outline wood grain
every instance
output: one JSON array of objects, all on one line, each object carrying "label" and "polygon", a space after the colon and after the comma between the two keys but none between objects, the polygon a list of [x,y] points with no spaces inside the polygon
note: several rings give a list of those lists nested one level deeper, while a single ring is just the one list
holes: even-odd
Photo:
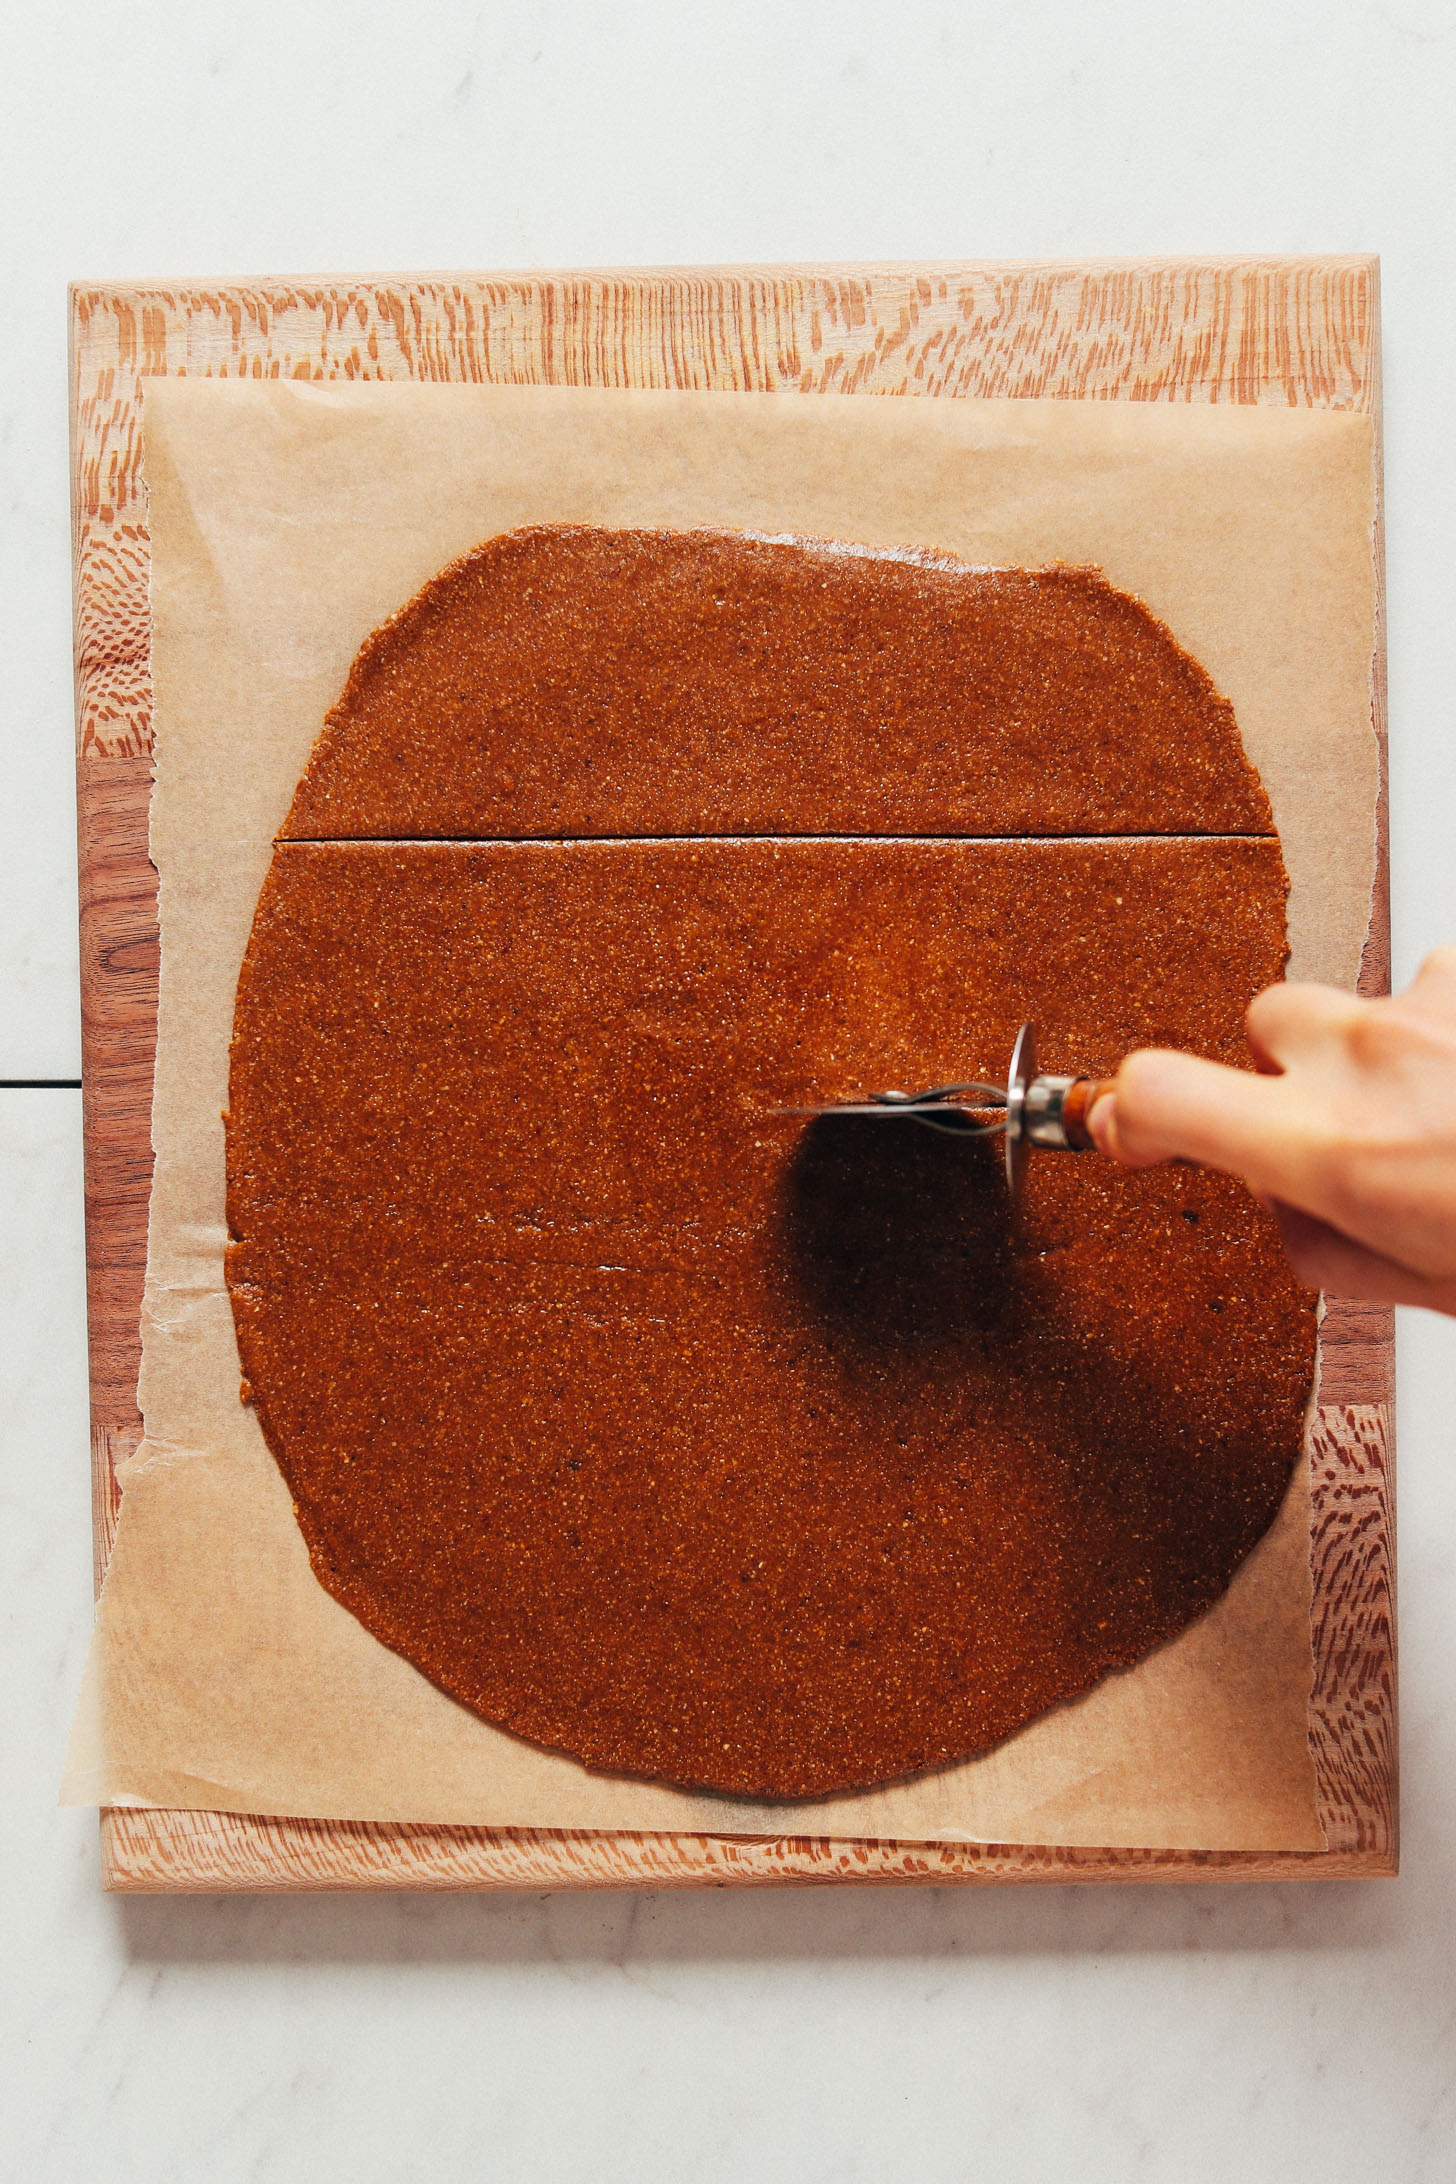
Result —
[{"label": "wood grain", "polygon": [[[103,1574],[118,1514],[117,1466],[135,1448],[157,991],[156,877],[147,857],[151,737],[147,588],[150,558],[139,437],[144,381],[165,374],[359,380],[417,379],[910,396],[1256,402],[1370,411],[1379,422],[1378,280],[1372,259],[1243,260],[641,271],[73,289],[71,298],[72,488],[88,1256],[97,1574]],[[1332,1303],[1323,1327],[1321,1402],[1312,1458],[1315,1685],[1310,1727],[1327,1853],[1269,1855],[573,1833],[327,1823],[191,1812],[110,1811],[101,1821],[107,1886],[132,1889],[436,1888],[739,1885],[836,1880],[957,1882],[1230,1879],[1393,1873],[1396,1859],[1392,1451],[1392,1314]],[[1388,868],[1382,784],[1379,873],[1360,986],[1389,990]],[[1383,590],[1371,713],[1384,755]]]},{"label": "wood grain", "polygon": [[157,879],[147,853],[152,772],[151,757],[102,757],[98,754],[78,766],[78,818],[88,1310],[93,1425],[99,1429],[141,1433],[136,1399],[152,1161],[150,1124],[158,994]]},{"label": "wood grain", "polygon": [[1311,1566],[1316,1578],[1311,1609],[1315,1677],[1310,1706],[1310,1743],[1316,1771],[1321,1821],[1331,1850],[1394,1857],[1396,1846],[1396,1706],[1392,1467],[1388,1405],[1321,1406],[1311,1442]]},{"label": "wood grain", "polygon": [[108,1888],[141,1893],[382,1890],[454,1891],[810,1885],[840,1882],[946,1884],[1131,1882],[1154,1883],[1387,1877],[1393,1868],[1383,1852],[1267,1853],[1075,1850],[1026,1846],[728,1837],[415,1827],[117,1809],[105,1816],[103,1871]]}]

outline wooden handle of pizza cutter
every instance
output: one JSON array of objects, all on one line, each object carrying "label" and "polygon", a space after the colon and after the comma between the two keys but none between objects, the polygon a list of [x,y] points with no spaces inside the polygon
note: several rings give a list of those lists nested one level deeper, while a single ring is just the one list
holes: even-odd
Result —
[{"label": "wooden handle of pizza cutter", "polygon": [[1091,1111],[1099,1099],[1113,1090],[1113,1081],[1078,1078],[1067,1091],[1061,1109],[1061,1122],[1068,1148],[1077,1151],[1096,1149],[1088,1124]]}]

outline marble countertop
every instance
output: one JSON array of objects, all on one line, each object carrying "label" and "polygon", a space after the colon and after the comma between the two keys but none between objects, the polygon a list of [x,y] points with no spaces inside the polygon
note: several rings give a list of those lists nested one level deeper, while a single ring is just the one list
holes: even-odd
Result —
[{"label": "marble countertop", "polygon": [[1456,219],[1447,133],[1456,98],[1456,6],[1445,0],[1166,7],[1032,0],[1025,6],[751,0],[725,11],[444,1],[411,14],[362,0],[217,13],[166,0],[60,9],[15,11],[0,35],[0,150],[11,317],[0,396],[0,589],[12,821],[0,870],[6,950],[0,1085],[0,1409],[5,1706],[0,1915],[0,2170],[35,2184],[511,2178],[829,2184],[964,2180],[1441,2180],[1456,2177],[1456,1324],[1404,1315],[1399,1363],[1404,1873],[1395,1884],[479,1898],[106,1899],[99,1889],[95,1819],[54,1799],[92,1609],[78,1091],[79,1043],[76,1002],[64,284],[67,278],[469,266],[1379,249],[1384,267],[1395,961],[1398,982],[1455,926],[1456,453],[1444,419],[1456,336]]}]

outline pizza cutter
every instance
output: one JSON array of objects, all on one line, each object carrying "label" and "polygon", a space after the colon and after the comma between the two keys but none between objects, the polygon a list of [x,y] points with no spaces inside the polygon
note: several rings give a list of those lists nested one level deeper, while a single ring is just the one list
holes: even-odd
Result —
[{"label": "pizza cutter", "polygon": [[1006,1176],[1013,1195],[1018,1191],[1031,1147],[1078,1152],[1095,1148],[1087,1120],[1095,1101],[1111,1088],[1108,1079],[1040,1074],[1037,1067],[1035,1025],[1025,1022],[1017,1035],[1005,1086],[976,1081],[947,1084],[916,1093],[888,1090],[863,1100],[778,1110],[783,1113],[906,1120],[949,1134],[986,1136],[1003,1133]]}]

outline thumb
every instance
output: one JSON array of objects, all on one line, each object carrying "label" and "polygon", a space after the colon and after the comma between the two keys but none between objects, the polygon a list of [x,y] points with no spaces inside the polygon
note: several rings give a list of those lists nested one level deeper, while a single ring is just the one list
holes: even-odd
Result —
[{"label": "thumb", "polygon": [[1180,1052],[1148,1048],[1125,1058],[1109,1094],[1093,1104],[1088,1126],[1100,1150],[1126,1166],[1142,1167],[1175,1157],[1244,1175],[1264,1166],[1278,1079],[1262,1077]]}]

